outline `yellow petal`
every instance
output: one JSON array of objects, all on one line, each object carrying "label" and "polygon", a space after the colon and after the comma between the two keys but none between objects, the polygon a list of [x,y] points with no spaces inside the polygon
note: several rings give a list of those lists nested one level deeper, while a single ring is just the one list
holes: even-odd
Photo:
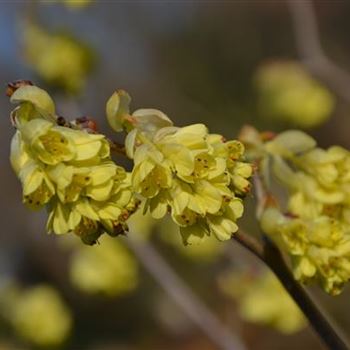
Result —
[{"label": "yellow petal", "polygon": [[126,91],[122,90],[116,90],[107,102],[106,107],[106,111],[107,119],[109,124],[113,130],[118,132],[123,130],[124,118],[129,115],[129,106],[131,99],[129,95]]},{"label": "yellow petal", "polygon": [[88,186],[86,190],[86,195],[91,198],[97,201],[104,201],[108,199],[112,190],[114,184],[114,180],[109,180],[104,183],[97,185],[93,186]]},{"label": "yellow petal", "polygon": [[48,114],[55,115],[55,106],[53,101],[47,92],[35,86],[26,85],[19,88],[15,91],[11,97],[10,101],[13,103],[18,103],[29,102],[34,105],[37,110],[43,113]]},{"label": "yellow petal", "polygon": [[44,178],[44,176],[43,172],[39,169],[35,163],[36,162],[30,162],[20,171],[19,176],[22,182],[23,186],[23,195],[28,195],[35,191],[41,184]]},{"label": "yellow petal", "polygon": [[219,241],[229,240],[232,236],[238,229],[238,227],[235,222],[223,216],[218,216],[216,217],[212,216],[208,221],[210,230],[217,238]]},{"label": "yellow petal", "polygon": [[13,169],[17,175],[24,166],[30,159],[29,155],[26,150],[25,147],[24,143],[22,140],[21,134],[18,130],[13,137],[11,141],[10,161]]}]

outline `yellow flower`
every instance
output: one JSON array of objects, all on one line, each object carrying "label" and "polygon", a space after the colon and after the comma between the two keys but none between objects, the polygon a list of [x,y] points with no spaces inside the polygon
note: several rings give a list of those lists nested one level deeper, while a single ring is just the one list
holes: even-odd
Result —
[{"label": "yellow flower", "polygon": [[21,181],[23,188],[23,200],[31,209],[39,209],[44,205],[48,203],[55,193],[55,189],[54,185],[46,173],[44,169],[40,167],[40,165],[31,158],[26,146],[22,139],[21,133],[17,131],[12,140],[10,160],[14,170]]},{"label": "yellow flower", "polygon": [[316,147],[316,143],[306,135],[298,134],[295,132],[290,131],[281,134],[274,140],[266,144],[266,149],[272,158],[273,164],[273,170],[278,179],[288,188],[290,196],[288,203],[288,209],[290,213],[304,218],[313,219],[320,215],[325,215],[341,221],[343,220],[349,224],[348,216],[350,199],[350,152],[338,146],[333,146],[326,150]]},{"label": "yellow flower", "polygon": [[[53,85],[63,89],[70,93],[74,93],[78,92],[84,87],[87,76],[92,66],[92,51],[84,44],[69,36],[62,33],[53,33],[47,32],[44,28],[29,22],[24,22],[22,29],[22,41],[26,60],[41,78]],[[77,4],[83,4],[83,0],[74,2]],[[72,6],[73,2],[68,2]]]},{"label": "yellow flower", "polygon": [[[57,187],[57,199],[51,202],[49,208],[50,212],[47,227],[48,231],[60,234],[72,231],[82,239],[85,244],[94,244],[103,232],[107,232],[111,235],[122,233],[128,229],[125,222],[133,211],[136,209],[137,204],[132,198],[132,194],[130,186],[129,178],[123,169],[110,162],[88,168],[88,172],[83,168],[79,168],[67,167],[61,164],[53,177],[56,181]],[[78,172],[74,173],[78,168]]]},{"label": "yellow flower", "polygon": [[74,202],[82,195],[98,201],[105,201],[110,197],[114,184],[117,171],[122,171],[112,162],[107,160],[97,165],[87,167],[77,167],[61,163],[51,169],[49,173],[50,177],[55,181],[57,188],[57,194],[61,202],[65,203]]},{"label": "yellow flower", "polygon": [[99,162],[102,159],[109,157],[109,146],[104,136],[100,134],[90,134],[81,130],[75,130],[55,125],[51,122],[41,119],[33,119],[17,129],[21,132],[22,139],[26,143],[28,152],[39,161],[47,165],[55,165],[62,162],[68,162],[79,165],[92,165]]},{"label": "yellow flower", "polygon": [[27,151],[25,143],[23,142],[21,133],[17,130],[11,141],[10,154],[10,161],[13,169],[18,177],[19,173],[24,166],[28,163],[32,161],[30,156]]},{"label": "yellow flower", "polygon": [[25,203],[29,205],[30,208],[35,209],[39,209],[44,205],[48,203],[55,193],[55,189],[54,185],[45,172],[40,168],[34,162],[30,162],[20,171],[19,176],[23,186],[23,199]]},{"label": "yellow flower", "polygon": [[[53,101],[46,91],[43,90],[36,86],[30,85],[27,81],[14,91],[10,92],[11,100],[10,98],[11,103],[18,104],[20,105],[14,109],[11,114],[12,121],[17,127],[33,119],[38,118],[42,118],[51,121],[55,122],[55,106]],[[10,83],[9,86],[13,86]]]},{"label": "yellow flower", "polygon": [[[145,211],[149,210],[154,218],[161,218],[169,211],[175,223],[180,226],[180,231],[185,243],[193,243],[201,239],[206,235],[214,234],[219,240],[228,240],[237,229],[236,220],[243,214],[243,204],[239,196],[248,192],[250,187],[247,179],[251,176],[252,170],[251,165],[244,163],[242,158],[244,150],[243,145],[237,141],[225,142],[222,136],[209,134],[207,129],[202,123],[181,128],[171,127],[163,127],[146,130],[137,128],[129,133],[126,142],[128,154],[133,157],[135,165],[132,174],[132,184],[134,191],[146,198]],[[166,120],[158,117],[157,122]]]},{"label": "yellow flower", "polygon": [[[112,234],[115,227],[126,220],[120,218],[131,199],[131,192],[129,188],[129,178],[121,167],[116,166],[109,158],[109,146],[103,135],[95,134],[89,134],[83,131],[57,126],[50,122],[43,119],[33,119],[22,125],[17,132],[12,143],[11,160],[14,168],[22,182],[24,201],[33,208],[39,208],[51,201],[50,206],[51,210],[48,223],[48,229],[59,234],[74,231],[85,241],[90,241],[91,234],[94,238],[90,242],[95,242],[102,230],[107,230]],[[54,197],[55,193],[58,198]]]},{"label": "yellow flower", "polygon": [[327,88],[317,81],[299,64],[292,61],[276,62],[265,65],[259,69],[256,75],[256,83],[259,97],[258,104],[262,114],[268,118],[272,118],[279,121],[305,128],[309,128],[317,126],[327,120],[333,111],[335,103],[333,96]]},{"label": "yellow flower", "polygon": [[[45,116],[49,115],[54,121],[54,107],[45,93],[30,86],[24,86],[15,91],[12,96],[13,101],[20,104],[14,112],[14,120],[18,130],[12,140],[10,160],[15,172],[22,182],[24,202],[32,208],[37,209],[46,204],[49,211],[47,226],[48,231],[58,234],[73,232],[81,238],[85,244],[94,244],[102,233],[107,232],[111,235],[121,234],[128,229],[125,222],[133,211],[137,209],[137,202],[133,197],[131,190],[130,177],[123,168],[119,167],[111,160],[109,143],[102,134],[90,133],[84,130],[58,125]],[[31,106],[33,113],[28,117],[20,113],[23,105]]]},{"label": "yellow flower", "polygon": [[69,310],[56,290],[49,286],[45,285],[40,285],[20,292],[12,308],[10,316],[15,330],[22,338],[38,346],[57,346],[63,343],[69,335],[72,325],[72,318]]},{"label": "yellow flower", "polygon": [[62,131],[52,123],[41,119],[34,119],[19,128],[24,142],[27,144],[28,150],[35,158],[44,163],[50,165],[54,165],[64,161],[71,161],[75,156],[76,152],[74,143],[64,134],[64,128]]},{"label": "yellow flower", "polygon": [[121,131],[125,128],[131,134],[126,142],[127,153],[132,159],[133,151],[133,143],[135,139],[136,133],[132,131],[135,128],[144,132],[149,135],[151,135],[161,128],[171,126],[173,125],[172,121],[161,111],[154,109],[139,109],[130,115],[130,110],[129,106],[131,101],[131,98],[127,92],[123,90],[116,90],[106,103],[106,113],[107,119],[112,129],[117,132]]},{"label": "yellow flower", "polygon": [[70,267],[70,277],[73,284],[82,291],[89,293],[102,293],[109,296],[117,296],[129,293],[136,288],[138,280],[138,267],[134,258],[127,249],[121,242],[104,235],[100,240],[100,244],[92,247],[79,246],[74,253]]},{"label": "yellow flower", "polygon": [[239,312],[242,318],[247,321],[259,324],[268,325],[286,334],[291,334],[300,331],[308,324],[298,307],[274,275],[271,272],[265,271],[257,276],[246,273],[232,273],[222,279],[221,286],[226,293],[237,300],[237,304],[239,308]]},{"label": "yellow flower", "polygon": [[265,145],[265,150],[272,161],[272,169],[275,175],[289,191],[289,195],[286,205],[286,216],[282,215],[277,209],[267,209],[262,218],[262,226],[290,255],[293,266],[295,277],[302,282],[316,281],[322,285],[325,291],[333,295],[340,293],[345,283],[350,277],[350,163],[350,152],[338,146],[333,146],[326,150],[316,147],[316,142],[306,134],[295,131],[288,131],[281,134]]},{"label": "yellow flower", "polygon": [[350,229],[348,225],[327,216],[318,216],[313,219],[304,219],[300,217],[296,218],[284,216],[276,209],[270,208],[264,212],[261,223],[264,231],[270,235],[290,254],[295,278],[305,283],[312,281],[319,282],[328,294],[336,295],[340,293],[344,285],[350,278]]}]

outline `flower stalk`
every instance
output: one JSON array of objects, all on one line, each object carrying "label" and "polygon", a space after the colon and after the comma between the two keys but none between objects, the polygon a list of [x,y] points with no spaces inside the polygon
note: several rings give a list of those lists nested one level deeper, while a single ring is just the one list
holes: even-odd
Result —
[{"label": "flower stalk", "polygon": [[280,251],[271,240],[264,236],[264,243],[262,244],[240,230],[234,235],[233,239],[243,246],[255,255],[271,269],[289,294],[305,315],[314,331],[331,350],[347,350],[349,347],[337,332],[332,324],[327,319],[325,315],[320,310],[319,306],[315,304],[302,286],[294,278]]}]

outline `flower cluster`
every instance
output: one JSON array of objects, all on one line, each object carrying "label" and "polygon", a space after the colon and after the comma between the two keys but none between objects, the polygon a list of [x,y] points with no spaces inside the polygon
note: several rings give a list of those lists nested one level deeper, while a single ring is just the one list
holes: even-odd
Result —
[{"label": "flower cluster", "polygon": [[201,124],[190,125],[181,128],[173,126],[172,121],[161,111],[153,109],[140,109],[130,114],[129,110],[130,98],[126,91],[118,90],[111,97],[107,103],[106,112],[109,124],[116,131],[126,130],[128,134],[125,141],[126,154],[135,161],[132,173],[131,180],[133,190],[145,200],[144,212],[150,212],[154,218],[159,219],[170,213],[173,220],[179,227],[185,244],[199,242],[207,235],[213,234],[218,240],[226,240],[231,238],[233,233],[238,229],[236,222],[243,212],[243,204],[241,198],[249,192],[250,188],[249,178],[252,174],[252,165],[244,161],[244,147],[242,143],[236,140],[226,141],[223,136],[209,133],[205,125]]},{"label": "flower cluster", "polygon": [[[52,121],[52,109],[38,107],[49,105],[42,102],[49,97],[35,86],[22,86],[13,93],[12,100],[21,104],[13,116],[17,129],[11,145],[11,163],[23,186],[23,202],[33,209],[39,209],[46,206],[49,211],[49,216],[47,226],[49,231],[61,234],[72,231],[82,239],[85,244],[93,244],[104,231],[112,235],[123,232],[126,228],[125,221],[136,202],[132,202],[132,193],[130,187],[130,177],[123,168],[119,167],[111,160],[109,143],[103,135],[90,133],[85,131],[58,125]],[[41,117],[50,115],[50,119]]]},{"label": "flower cluster", "polygon": [[55,106],[48,93],[24,81],[9,84],[8,94],[12,102],[20,104],[12,113],[12,121],[17,130],[11,145],[11,163],[23,186],[23,202],[33,209],[40,209],[45,205],[49,212],[47,227],[49,231],[60,234],[72,231],[87,244],[93,244],[104,231],[112,235],[127,231],[125,220],[137,209],[139,199],[144,200],[144,212],[150,212],[154,218],[159,219],[170,213],[173,220],[179,227],[185,244],[202,241],[203,237],[212,235],[221,240],[228,240],[238,228],[236,222],[243,214],[242,198],[250,191],[249,178],[252,174],[252,165],[244,160],[244,145],[237,140],[227,141],[221,135],[209,133],[205,125],[197,124],[180,128],[174,127],[171,120],[162,112],[152,109],[140,109],[129,115],[130,96],[125,92],[120,90],[113,94],[107,103],[106,112],[109,123],[115,131],[127,130],[128,134],[120,150],[135,162],[130,174],[113,162],[110,156],[111,142],[94,130],[94,125],[78,121],[69,123],[55,114]]},{"label": "flower cluster", "polygon": [[[294,137],[293,145],[290,141],[291,132],[286,132],[265,145],[272,157],[274,173],[289,190],[289,195],[286,209],[288,214],[283,215],[275,208],[267,210],[263,217],[263,226],[270,233],[285,247],[291,256],[296,278],[302,281],[317,280],[321,283],[326,291],[331,294],[339,294],[344,284],[350,279],[350,152],[340,147],[332,147],[326,150],[314,146],[315,142],[309,139],[305,135],[293,133]],[[298,150],[292,147],[298,144]]]},{"label": "flower cluster", "polygon": [[228,240],[237,229],[236,220],[243,214],[243,205],[240,197],[246,194],[250,188],[248,179],[253,171],[251,165],[243,161],[244,146],[238,141],[225,141],[221,135],[209,134],[207,128],[202,124],[197,124],[179,128],[171,126],[163,127],[153,132],[146,132],[135,129],[129,134],[126,142],[128,154],[132,156],[135,164],[132,173],[132,184],[134,191],[140,194],[145,200],[145,211],[150,211],[154,218],[162,218],[168,211],[179,228],[185,243],[192,243],[201,239],[206,235],[214,234],[219,240]]},{"label": "flower cluster", "polygon": [[133,190],[145,199],[144,212],[150,212],[154,218],[159,219],[170,213],[173,220],[179,227],[185,244],[199,242],[207,235],[213,234],[219,240],[228,240],[238,228],[236,222],[243,212],[242,197],[250,191],[250,184],[248,180],[252,173],[252,165],[244,161],[244,147],[242,143],[236,140],[226,141],[223,136],[209,133],[205,125],[201,124],[190,125],[181,128],[173,126],[172,121],[161,111],[153,109],[140,109],[131,114],[129,110],[130,98],[126,92],[119,90],[114,93],[107,103],[106,113],[110,125],[116,132],[125,129],[128,133],[125,143],[127,155],[134,160],[134,167],[132,172],[131,181]]},{"label": "flower cluster", "polygon": [[131,177],[132,189],[145,200],[144,212],[150,212],[154,218],[159,219],[170,213],[173,220],[179,227],[185,244],[199,242],[207,235],[213,234],[220,240],[226,240],[231,238],[233,233],[238,229],[236,222],[243,212],[242,197],[249,192],[250,188],[249,178],[252,174],[252,165],[244,161],[244,147],[242,143],[236,140],[226,141],[223,136],[209,133],[205,125],[201,124],[196,124],[183,127],[175,127],[170,119],[161,111],[154,109],[140,109],[131,114],[129,111],[130,97],[125,91],[117,90],[108,101],[106,111],[109,124],[116,131],[127,130],[128,134],[125,141],[126,154],[135,161]]}]

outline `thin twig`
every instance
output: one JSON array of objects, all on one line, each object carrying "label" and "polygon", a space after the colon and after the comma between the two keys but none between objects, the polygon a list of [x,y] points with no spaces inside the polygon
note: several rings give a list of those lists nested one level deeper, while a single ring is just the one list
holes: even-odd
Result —
[{"label": "thin twig", "polygon": [[255,239],[249,235],[245,233],[240,229],[235,233],[234,232],[233,239],[235,240],[255,255],[261,260],[264,262],[264,249],[262,244],[261,244]]},{"label": "thin twig", "polygon": [[297,48],[302,61],[310,71],[328,84],[330,88],[334,90],[338,95],[340,97],[350,103],[350,74],[332,61],[325,53],[322,47],[315,13],[312,2],[308,0],[287,0],[287,1],[292,18]]},{"label": "thin twig", "polygon": [[265,236],[264,244],[259,244],[259,242],[241,230],[234,235],[234,239],[250,251],[269,267],[274,273],[284,287],[302,311],[314,330],[324,342],[332,350],[347,350],[348,346],[336,332],[333,325],[328,321],[324,314],[320,311],[320,307],[314,303],[306,291],[294,278],[281,253],[274,243]]},{"label": "thin twig", "polygon": [[236,334],[235,335],[222,323],[214,315],[198,298],[176,274],[168,264],[157,251],[149,242],[139,241],[130,237],[126,242],[130,248],[135,254],[139,260],[152,276],[162,287],[175,302],[180,306],[183,311],[211,340],[219,349],[228,350],[245,350],[246,348]]},{"label": "thin twig", "polygon": [[331,350],[345,350],[349,349],[347,345],[341,337],[337,333],[334,327],[320,310],[320,306],[315,304],[306,291],[294,278],[289,268],[285,262],[281,253],[274,243],[267,238],[264,251],[264,259],[266,263],[278,278],[284,287],[305,315],[313,329]]},{"label": "thin twig", "polygon": [[108,140],[109,142],[111,151],[115,152],[117,154],[121,155],[126,156],[126,150],[124,145],[112,140]]},{"label": "thin twig", "polygon": [[[309,321],[313,329],[331,350],[344,350],[348,349],[347,345],[337,333],[332,325],[322,313],[319,306],[314,303],[305,290],[294,278],[281,253],[277,246],[263,233],[263,242],[259,243],[256,239],[240,230],[232,237],[238,242],[250,251],[269,267],[280,281],[286,290],[294,300]],[[254,175],[254,187],[257,200],[257,206],[264,205],[267,195],[263,180],[256,171]]]}]

